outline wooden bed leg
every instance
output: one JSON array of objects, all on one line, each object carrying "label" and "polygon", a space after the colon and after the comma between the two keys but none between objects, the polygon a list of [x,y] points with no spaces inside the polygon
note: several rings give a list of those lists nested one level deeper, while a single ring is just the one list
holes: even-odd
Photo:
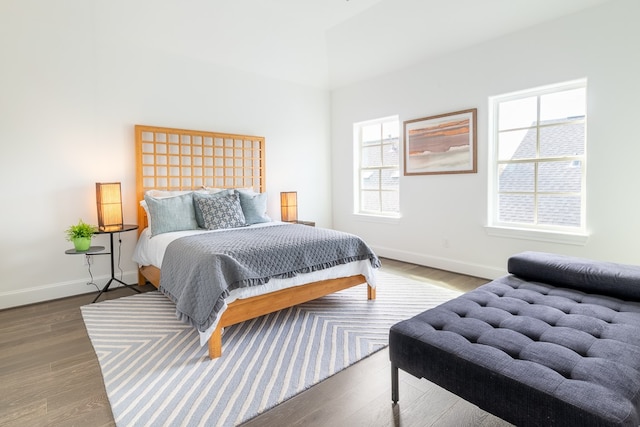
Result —
[{"label": "wooden bed leg", "polygon": [[222,353],[222,342],[221,344],[222,336],[222,329],[219,324],[209,339],[208,345],[209,351],[209,355],[210,359],[214,359],[220,357]]},{"label": "wooden bed leg", "polygon": [[399,386],[398,371],[398,367],[394,364],[392,362],[391,367],[391,383],[392,401],[394,405],[398,403],[399,397]]},{"label": "wooden bed leg", "polygon": [[146,284],[147,280],[145,276],[138,270],[138,284],[139,286],[143,286]]},{"label": "wooden bed leg", "polygon": [[368,300],[375,300],[376,298],[376,289],[368,285],[367,288],[368,292],[367,297]]}]

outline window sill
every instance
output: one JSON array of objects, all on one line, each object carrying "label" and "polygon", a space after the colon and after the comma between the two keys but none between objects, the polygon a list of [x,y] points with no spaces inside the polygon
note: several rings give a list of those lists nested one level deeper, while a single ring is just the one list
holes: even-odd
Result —
[{"label": "window sill", "polygon": [[498,226],[485,226],[485,230],[489,236],[540,241],[545,242],[576,245],[585,246],[589,238],[589,234],[583,233],[574,233],[540,230],[521,229],[521,228]]},{"label": "window sill", "polygon": [[401,217],[399,216],[393,216],[375,215],[371,214],[353,213],[354,217],[358,220],[368,222],[380,223],[395,224],[399,224]]}]

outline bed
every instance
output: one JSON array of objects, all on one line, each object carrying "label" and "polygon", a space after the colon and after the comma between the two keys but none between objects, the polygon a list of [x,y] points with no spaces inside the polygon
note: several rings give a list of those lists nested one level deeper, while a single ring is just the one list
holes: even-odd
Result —
[{"label": "bed", "polygon": [[[140,125],[135,125],[136,154],[136,197],[141,203],[138,211],[139,237],[134,256],[139,265],[139,284],[151,283],[176,303],[178,316],[197,327],[202,343],[208,344],[209,356],[215,358],[222,356],[222,331],[226,327],[367,282],[367,299],[375,299],[375,270],[379,265],[378,259],[363,242],[351,244],[358,247],[358,256],[345,256],[339,247],[335,251],[341,253],[339,261],[328,261],[325,251],[313,250],[314,256],[325,257],[312,267],[304,268],[259,279],[253,276],[238,278],[239,287],[224,292],[223,299],[212,304],[213,316],[203,323],[194,322],[195,316],[182,312],[179,299],[183,293],[189,293],[191,298],[204,292],[195,282],[201,282],[202,273],[198,270],[192,285],[179,277],[191,268],[186,260],[205,258],[205,255],[186,255],[188,251],[204,246],[210,247],[217,264],[223,264],[225,281],[229,271],[244,270],[234,258],[219,254],[214,247],[221,239],[236,247],[239,241],[263,241],[280,240],[280,235],[290,235],[294,244],[309,245],[316,236],[332,240],[359,238],[345,233],[296,224],[284,223],[265,218],[265,141],[263,137]],[[204,208],[195,216],[197,227],[193,227],[193,219],[181,224],[183,209],[188,209],[189,204]],[[283,264],[282,258],[296,258],[297,263],[307,255],[297,256],[290,248],[287,256],[263,256],[259,259],[273,258]],[[245,223],[238,222],[238,204],[243,208]],[[186,290],[175,291],[171,286],[192,286]],[[262,249],[272,255],[275,248]],[[220,212],[232,212],[222,218]],[[193,305],[205,304],[198,299]]]}]

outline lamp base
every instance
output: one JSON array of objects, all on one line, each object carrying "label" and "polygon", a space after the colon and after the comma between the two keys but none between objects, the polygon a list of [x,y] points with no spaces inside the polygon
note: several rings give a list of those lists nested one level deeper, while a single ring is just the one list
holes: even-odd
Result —
[{"label": "lamp base", "polygon": [[123,224],[117,224],[113,225],[108,225],[100,226],[98,227],[100,231],[105,232],[113,232],[122,231],[123,227]]}]

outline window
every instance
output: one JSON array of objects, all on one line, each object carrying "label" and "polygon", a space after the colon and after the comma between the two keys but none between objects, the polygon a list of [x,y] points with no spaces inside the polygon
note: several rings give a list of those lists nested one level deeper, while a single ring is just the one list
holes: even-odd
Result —
[{"label": "window", "polygon": [[361,214],[383,216],[399,216],[399,121],[398,116],[385,118],[354,124],[354,141],[356,165],[355,184],[356,189],[355,212]]},{"label": "window", "polygon": [[586,119],[586,80],[572,82],[505,95],[490,98],[492,156],[491,161],[489,215],[490,226],[516,228],[552,232],[582,234],[586,228],[585,217]]}]

